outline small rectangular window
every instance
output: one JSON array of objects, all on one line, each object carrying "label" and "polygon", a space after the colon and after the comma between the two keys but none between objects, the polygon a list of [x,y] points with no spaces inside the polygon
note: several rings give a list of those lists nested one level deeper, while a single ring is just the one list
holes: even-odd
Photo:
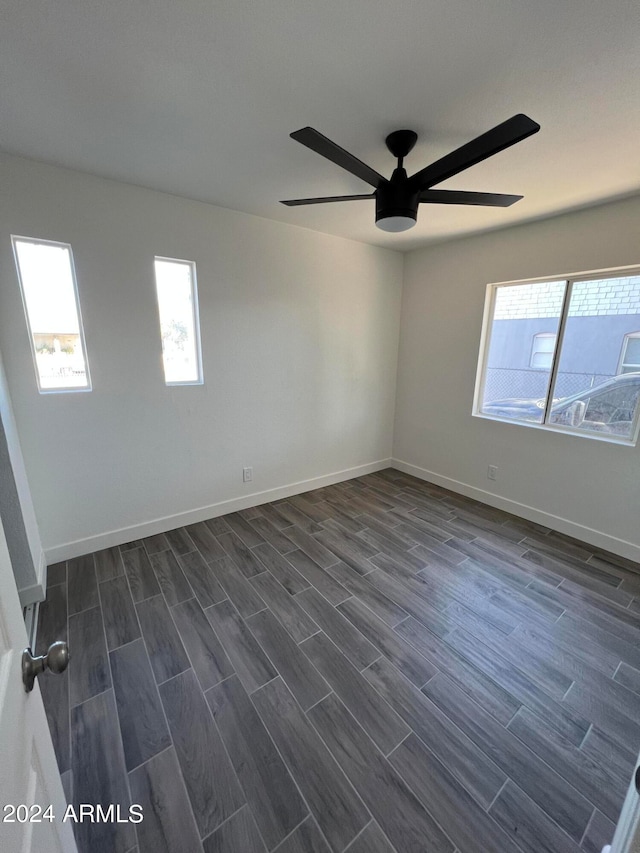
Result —
[{"label": "small rectangular window", "polygon": [[202,375],[196,278],[194,262],[155,257],[155,277],[159,311],[165,381],[167,385],[202,384]]},{"label": "small rectangular window", "polygon": [[624,341],[622,354],[618,373],[640,372],[640,331],[626,335]]},{"label": "small rectangular window", "polygon": [[67,244],[12,236],[14,253],[30,337],[39,392],[91,390],[89,374],[71,246]]},{"label": "small rectangular window", "polygon": [[534,336],[530,365],[532,368],[550,370],[552,365],[553,355],[555,348],[556,335],[549,333],[542,333]]},{"label": "small rectangular window", "polygon": [[640,418],[640,352],[638,328],[640,324],[640,274],[613,272],[550,282],[519,283],[490,286],[487,304],[486,339],[479,369],[474,414],[498,419],[538,425],[547,428],[631,443],[636,442]]}]

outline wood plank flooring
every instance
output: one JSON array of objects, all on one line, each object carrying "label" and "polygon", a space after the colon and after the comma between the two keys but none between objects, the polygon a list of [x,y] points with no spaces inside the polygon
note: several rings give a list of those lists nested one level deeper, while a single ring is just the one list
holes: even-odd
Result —
[{"label": "wood plank flooring", "polygon": [[70,803],[142,804],[145,819],[139,824],[83,824],[76,832],[80,853],[435,853],[597,853],[611,838],[640,746],[640,565],[390,469],[50,566],[47,601],[40,607],[38,653],[56,639],[69,639],[72,662],[63,677],[43,675],[41,687],[58,762]]}]

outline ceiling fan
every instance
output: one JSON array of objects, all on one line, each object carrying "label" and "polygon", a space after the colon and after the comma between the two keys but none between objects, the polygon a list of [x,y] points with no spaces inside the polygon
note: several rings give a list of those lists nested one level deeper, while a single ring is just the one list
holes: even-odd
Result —
[{"label": "ceiling fan", "polygon": [[418,206],[422,203],[477,205],[496,207],[508,207],[523,197],[514,195],[430,189],[435,185],[521,141],[539,130],[541,126],[524,114],[517,114],[409,177],[403,165],[404,159],[413,148],[417,140],[417,134],[411,130],[396,130],[386,137],[386,146],[398,162],[391,178],[387,179],[313,128],[306,127],[289,134],[292,138],[356,176],[375,188],[374,193],[329,197],[283,200],[283,205],[292,206],[376,198],[376,225],[384,231],[402,232],[416,225]]}]

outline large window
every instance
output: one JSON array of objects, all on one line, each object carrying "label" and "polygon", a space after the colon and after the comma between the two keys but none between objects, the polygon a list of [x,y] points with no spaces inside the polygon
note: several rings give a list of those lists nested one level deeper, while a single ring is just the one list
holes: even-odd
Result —
[{"label": "large window", "polygon": [[603,438],[619,442],[636,443],[640,418],[640,273],[613,272],[542,282],[489,285],[485,314],[485,332],[478,373],[474,414],[491,418]]},{"label": "large window", "polygon": [[155,257],[155,275],[159,312],[165,381],[167,385],[201,384],[202,380],[197,293],[196,285],[195,264],[185,261]]},{"label": "large window", "polygon": [[30,337],[39,392],[90,390],[90,381],[76,284],[71,246],[66,244],[13,236],[12,241]]}]

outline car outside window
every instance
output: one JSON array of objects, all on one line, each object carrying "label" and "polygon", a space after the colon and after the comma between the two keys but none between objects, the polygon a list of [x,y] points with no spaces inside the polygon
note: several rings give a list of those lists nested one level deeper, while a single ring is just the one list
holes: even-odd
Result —
[{"label": "car outside window", "polygon": [[551,413],[550,422],[558,424],[566,423],[572,426],[578,426],[582,429],[628,437],[631,431],[640,393],[640,372],[636,378],[622,380],[616,385],[610,386],[604,390],[586,395],[581,399],[574,400],[572,404],[556,404]]}]

